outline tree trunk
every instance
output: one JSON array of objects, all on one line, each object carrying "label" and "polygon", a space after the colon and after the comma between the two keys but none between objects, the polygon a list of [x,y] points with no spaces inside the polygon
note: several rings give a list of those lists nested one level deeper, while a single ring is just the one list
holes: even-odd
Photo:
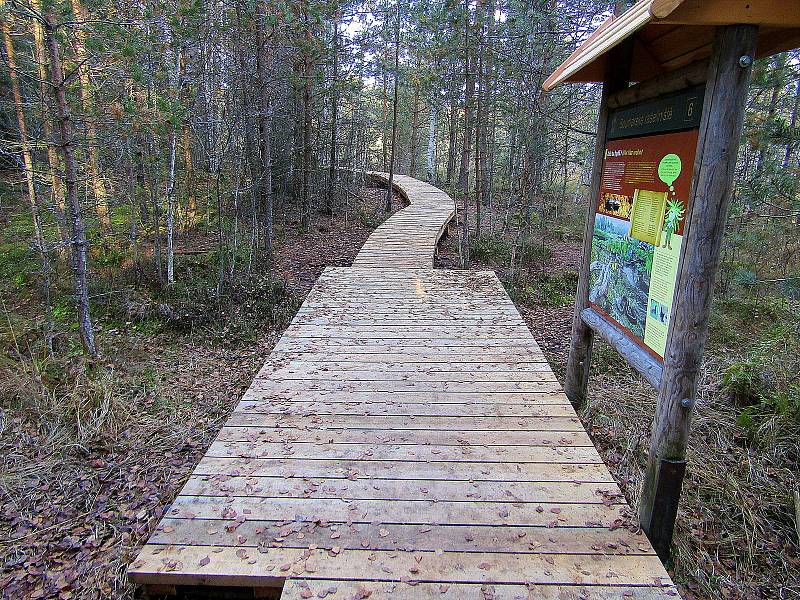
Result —
[{"label": "tree trunk", "polygon": [[430,106],[427,158],[427,178],[430,183],[434,184],[436,180],[436,170],[435,166],[436,154],[436,136],[437,114],[437,109],[435,105]]},{"label": "tree trunk", "polygon": [[[42,107],[42,127],[47,146],[48,165],[49,169],[48,175],[50,180],[53,199],[53,204],[58,208],[59,220],[63,219],[66,210],[65,203],[63,183],[59,175],[60,171],[60,163],[57,151],[53,142],[54,136],[47,103],[47,63],[45,42],[43,29],[39,20],[34,18],[31,21],[35,46],[35,55],[39,85],[40,100]],[[31,6],[39,15],[42,11],[40,0],[31,0]],[[62,235],[66,242],[68,234],[62,230]]]},{"label": "tree trunk", "polygon": [[[766,121],[765,125],[768,127],[774,118],[777,108],[779,96],[779,92],[782,86],[776,75],[780,65],[777,59],[773,59],[772,64],[772,72],[773,82],[770,99],[768,107]],[[763,138],[760,140],[759,149],[757,155],[755,173],[755,179],[759,179],[763,172],[767,151],[771,143],[768,139]]]},{"label": "tree trunk", "polygon": [[482,201],[483,188],[484,184],[482,167],[485,163],[483,155],[485,150],[484,143],[485,128],[483,110],[483,100],[485,92],[484,63],[484,52],[482,14],[485,5],[483,0],[478,0],[476,7],[476,18],[475,29],[479,36],[477,40],[477,81],[476,104],[475,137],[475,157],[474,161],[475,173],[476,226],[476,237],[480,239],[481,233]]},{"label": "tree trunk", "polygon": [[257,4],[256,25],[257,48],[256,52],[259,96],[258,128],[259,132],[259,151],[260,157],[258,185],[262,215],[266,258],[271,261],[273,252],[273,211],[271,141],[271,97],[268,79],[268,70],[271,62],[271,58],[266,35],[266,1],[258,0]]},{"label": "tree trunk", "polygon": [[478,119],[478,129],[480,133],[478,137],[478,152],[480,159],[477,169],[477,175],[481,180],[480,186],[481,194],[478,199],[484,206],[488,206],[491,187],[489,181],[491,170],[487,168],[487,164],[490,159],[489,145],[490,129],[489,124],[492,120],[491,102],[490,97],[492,93],[493,50],[494,18],[495,5],[493,0],[489,0],[486,4],[486,12],[485,16],[487,21],[485,38],[481,48],[481,62],[480,75],[481,79],[480,94],[481,115]]},{"label": "tree trunk", "polygon": [[74,289],[77,307],[79,331],[84,350],[89,356],[96,356],[97,352],[91,320],[88,290],[88,277],[87,242],[78,194],[77,170],[73,147],[71,128],[71,119],[66,98],[65,84],[56,36],[57,23],[54,8],[49,8],[45,15],[46,35],[51,69],[51,81],[55,100],[56,116],[59,122],[60,144],[65,170],[66,194],[72,233],[72,265],[74,277]]},{"label": "tree trunk", "polygon": [[458,119],[458,101],[457,88],[454,74],[452,81],[450,93],[450,113],[448,137],[448,158],[446,172],[446,183],[448,186],[452,185],[456,164],[457,139]]},{"label": "tree trunk", "polygon": [[[796,84],[794,101],[790,119],[790,131],[795,131],[800,117],[800,80],[798,80]],[[785,169],[790,168],[791,160],[795,147],[796,139],[790,135],[786,143],[784,155],[782,162],[782,168]],[[797,183],[797,179],[795,179],[795,183]]]},{"label": "tree trunk", "polygon": [[464,13],[465,22],[464,29],[465,34],[464,45],[465,87],[464,130],[463,143],[459,176],[459,188],[463,196],[461,248],[461,268],[468,268],[470,263],[469,254],[469,169],[472,139],[472,105],[475,88],[474,63],[470,46],[470,26],[469,3],[465,0]]},{"label": "tree trunk", "polygon": [[99,154],[97,146],[97,135],[94,115],[95,111],[94,100],[88,69],[88,58],[86,48],[86,35],[85,24],[88,19],[85,9],[79,0],[71,0],[73,12],[76,20],[80,22],[79,26],[75,28],[74,45],[77,62],[80,85],[80,95],[84,112],[84,119],[87,135],[87,145],[89,172],[96,205],[96,213],[103,233],[110,231],[111,225],[106,189],[99,163]]},{"label": "tree trunk", "polygon": [[[167,214],[166,218],[167,236],[167,285],[173,284],[175,280],[174,273],[174,233],[175,211],[174,195],[176,176],[177,122],[171,124],[168,138],[169,148],[168,174],[166,195],[167,199]],[[174,33],[170,28],[170,37],[172,42],[174,54],[173,58],[175,62],[171,85],[177,98],[179,94],[181,73],[181,50],[174,38]]]},{"label": "tree trunk", "polygon": [[419,149],[419,87],[416,83],[414,86],[412,108],[410,162],[410,166],[409,173],[412,177],[416,177],[417,165],[417,156]]},{"label": "tree trunk", "polygon": [[383,107],[382,118],[381,141],[382,151],[382,168],[383,172],[388,172],[388,144],[387,140],[388,114],[388,75],[385,69],[383,69],[382,88],[382,103]]},{"label": "tree trunk", "polygon": [[194,168],[191,149],[191,139],[188,125],[185,121],[182,128],[182,143],[183,157],[185,176],[185,188],[187,196],[186,205],[186,213],[184,221],[184,227],[186,231],[191,230],[195,225],[197,218],[197,203],[195,191],[195,183]]},{"label": "tree trunk", "polygon": [[332,69],[331,128],[331,140],[329,160],[329,167],[328,190],[325,201],[325,214],[332,215],[337,186],[337,175],[338,171],[337,158],[338,130],[338,55],[339,51],[338,44],[338,11],[333,20],[333,31],[332,50],[333,54]]},{"label": "tree trunk", "polygon": [[399,75],[400,28],[400,21],[401,17],[400,2],[398,0],[397,9],[397,20],[395,30],[394,82],[392,118],[391,153],[389,165],[389,178],[385,206],[385,211],[390,212],[392,208],[393,188],[394,173],[396,154],[397,122]]},{"label": "tree trunk", "polygon": [[303,107],[302,146],[302,170],[301,193],[302,204],[301,225],[307,228],[311,223],[311,208],[310,185],[312,149],[311,144],[312,115],[311,110],[311,91],[313,71],[312,52],[312,42],[311,19],[307,0],[303,4],[304,40],[302,61],[303,65],[303,98],[302,103]]}]

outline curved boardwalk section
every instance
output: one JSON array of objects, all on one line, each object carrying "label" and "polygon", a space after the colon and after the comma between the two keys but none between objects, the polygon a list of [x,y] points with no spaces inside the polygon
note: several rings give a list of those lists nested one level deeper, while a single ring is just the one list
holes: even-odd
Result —
[{"label": "curved boardwalk section", "polygon": [[[431,269],[437,244],[447,225],[454,213],[454,202],[446,193],[431,185],[408,176],[394,174],[393,181],[395,189],[410,205],[386,220],[369,238],[353,262],[353,267],[404,268]],[[389,174],[378,172],[368,172],[369,177],[388,185]]]},{"label": "curved boardwalk section", "polygon": [[129,571],[131,578],[157,592],[179,592],[182,586],[244,586],[266,597],[393,600],[648,599],[677,597],[674,586],[648,542],[633,524],[629,509],[524,322],[493,272],[434,271],[431,267],[433,245],[452,213],[452,201],[444,194],[409,178],[397,178],[411,205],[394,216],[369,239],[352,268],[328,268],[320,278],[268,360]]}]

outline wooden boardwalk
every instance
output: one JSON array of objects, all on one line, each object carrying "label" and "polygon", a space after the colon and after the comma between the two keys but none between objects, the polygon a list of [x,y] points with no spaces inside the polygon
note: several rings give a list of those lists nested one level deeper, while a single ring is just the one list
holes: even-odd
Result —
[{"label": "wooden boardwalk", "polygon": [[518,312],[493,272],[433,271],[432,256],[436,241],[453,211],[452,199],[431,186],[401,175],[396,182],[412,202],[377,229],[351,267],[326,269],[246,394],[129,571],[130,578],[155,592],[176,590],[181,586],[244,586],[279,598],[501,600],[524,599],[652,599],[677,597],[676,590],[649,543],[632,522],[629,509]]}]

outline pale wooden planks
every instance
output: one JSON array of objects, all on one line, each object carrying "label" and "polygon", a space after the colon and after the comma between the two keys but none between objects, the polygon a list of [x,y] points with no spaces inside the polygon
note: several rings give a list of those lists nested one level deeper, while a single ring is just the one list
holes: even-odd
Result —
[{"label": "pale wooden planks", "polygon": [[677,593],[646,538],[638,531],[630,511],[525,324],[493,273],[438,272],[430,268],[435,244],[452,212],[452,200],[431,186],[400,176],[396,181],[411,203],[374,232],[351,268],[327,268],[250,387],[129,571],[132,580],[151,585],[285,586],[282,597],[377,598],[513,599],[521,598],[669,598]]},{"label": "pale wooden planks", "polygon": [[[447,194],[431,185],[407,176],[395,174],[393,180],[396,191],[400,193],[409,204],[409,206],[395,214],[375,230],[364,245],[352,264],[354,268],[373,267],[383,269],[432,268],[436,246],[447,225],[454,215],[454,202]],[[369,176],[383,183],[388,183],[388,174],[372,171]]]}]

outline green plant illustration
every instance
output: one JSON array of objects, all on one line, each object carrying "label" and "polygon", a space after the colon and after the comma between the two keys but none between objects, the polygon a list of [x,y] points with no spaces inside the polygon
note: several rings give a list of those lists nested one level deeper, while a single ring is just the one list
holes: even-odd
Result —
[{"label": "green plant illustration", "polygon": [[666,234],[663,247],[671,249],[671,239],[673,234],[678,228],[682,220],[685,213],[685,207],[682,201],[678,201],[668,200],[663,232]]}]

